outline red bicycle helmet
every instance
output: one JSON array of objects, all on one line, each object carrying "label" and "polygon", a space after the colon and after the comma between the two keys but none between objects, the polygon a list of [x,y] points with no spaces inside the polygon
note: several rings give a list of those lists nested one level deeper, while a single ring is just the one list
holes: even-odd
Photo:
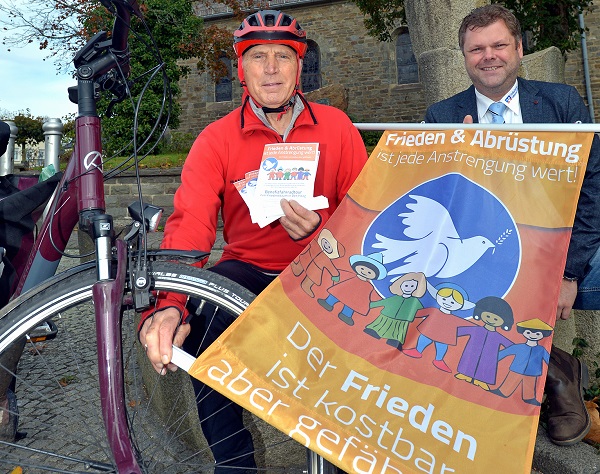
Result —
[{"label": "red bicycle helmet", "polygon": [[276,10],[263,10],[250,15],[244,19],[241,25],[234,33],[234,48],[239,59],[248,48],[255,45],[273,43],[286,45],[294,49],[301,60],[304,56],[307,49],[306,33],[294,18],[287,14]]}]

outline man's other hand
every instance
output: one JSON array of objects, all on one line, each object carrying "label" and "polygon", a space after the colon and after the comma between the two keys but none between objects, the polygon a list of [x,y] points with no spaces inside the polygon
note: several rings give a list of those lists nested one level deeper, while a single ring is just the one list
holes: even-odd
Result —
[{"label": "man's other hand", "polygon": [[297,202],[293,200],[282,199],[280,204],[285,215],[278,220],[292,239],[297,240],[302,239],[313,233],[320,223],[320,216],[316,212],[306,209]]},{"label": "man's other hand", "polygon": [[174,308],[167,308],[156,313],[145,321],[140,331],[139,337],[142,344],[145,348],[147,356],[154,368],[159,374],[164,375],[167,369],[173,371],[177,370],[177,366],[171,363],[172,355],[172,345],[180,347],[190,332],[190,328],[189,324],[180,324],[181,316],[178,310]]},{"label": "man's other hand", "polygon": [[561,319],[565,320],[570,317],[571,310],[577,294],[578,286],[577,281],[569,281],[563,279],[560,290],[559,295],[557,311],[557,319]]}]

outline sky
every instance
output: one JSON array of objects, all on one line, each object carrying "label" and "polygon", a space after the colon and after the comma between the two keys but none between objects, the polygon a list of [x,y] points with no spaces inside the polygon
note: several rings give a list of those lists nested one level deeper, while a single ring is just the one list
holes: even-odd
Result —
[{"label": "sky", "polygon": [[31,115],[35,117],[62,118],[77,111],[77,106],[68,100],[67,88],[76,84],[69,74],[57,74],[53,58],[43,60],[48,55],[48,51],[40,51],[36,44],[32,44],[25,47],[12,47],[10,52],[0,48],[0,114],[4,111],[15,112],[30,110]]}]

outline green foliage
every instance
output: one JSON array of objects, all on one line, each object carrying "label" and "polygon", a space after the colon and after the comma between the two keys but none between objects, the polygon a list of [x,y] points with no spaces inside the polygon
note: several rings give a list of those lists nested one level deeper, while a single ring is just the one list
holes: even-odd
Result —
[{"label": "green foliage", "polygon": [[405,24],[406,20],[404,8],[404,0],[354,0],[361,11],[366,17],[364,23],[370,36],[376,37],[379,41],[391,41],[393,31],[398,22]]},{"label": "green foliage", "polygon": [[[585,392],[584,397],[587,400],[592,400],[600,395],[600,366],[598,362],[600,359],[600,353],[596,355],[596,359],[592,363],[592,367],[589,367],[590,371],[589,375],[590,377],[589,385]],[[588,342],[582,338],[574,338],[573,341],[574,348],[572,352],[573,356],[580,358],[583,356],[585,350],[590,347]]]},{"label": "green foliage", "polygon": [[196,138],[196,135],[191,133],[176,132],[172,132],[164,141],[161,147],[162,153],[180,153],[187,154]]},{"label": "green foliage", "polygon": [[[196,50],[189,47],[190,38],[201,36],[203,20],[193,14],[191,0],[146,0],[143,7],[145,19],[154,36],[161,54],[165,70],[170,82],[170,93],[176,98],[180,92],[178,81],[187,71],[177,64],[178,60],[192,58]],[[133,153],[132,134],[136,104],[126,100],[114,107],[109,118],[106,113],[110,97],[102,97],[98,104],[98,109],[101,116],[105,141],[103,145],[105,154],[110,157],[114,154],[125,155]],[[138,146],[152,134],[152,138],[146,146],[141,149],[140,153],[147,153],[158,138],[158,135],[166,125],[169,104],[163,103],[163,80],[159,71],[145,91],[138,110]],[[157,60],[145,34],[136,35],[130,34],[132,92],[135,98],[141,92],[150,76],[144,74],[158,64]],[[99,30],[111,31],[112,17],[100,10],[83,25],[89,36]],[[170,112],[169,125],[175,129],[179,123],[180,105],[174,100]],[[162,107],[166,107],[164,111],[164,118],[157,130],[151,132]],[[132,17],[132,29],[141,33],[142,28],[138,19]]]},{"label": "green foliage", "polygon": [[575,49],[579,46],[581,30],[579,26],[578,14],[590,8],[593,0],[504,0],[502,3],[515,14],[521,25],[522,31],[531,33],[532,45],[529,51],[538,51],[554,45],[562,51],[567,52]]},{"label": "green foliage", "polygon": [[75,114],[71,114],[62,119],[63,123],[63,133],[61,141],[61,146],[60,159],[61,163],[66,163],[72,152],[75,139]]},{"label": "green foliage", "polygon": [[13,118],[13,120],[18,129],[18,131],[15,143],[23,147],[26,145],[35,145],[45,140],[42,126],[44,122],[44,117],[34,117],[28,113],[25,114],[21,113]]},{"label": "green foliage", "polygon": [[28,111],[24,113],[21,112],[12,119],[18,129],[17,136],[15,140],[15,144],[21,147],[21,156],[26,158],[26,146],[36,146],[39,142],[44,142],[45,138],[42,126],[45,119],[42,117],[33,117]]},{"label": "green foliage", "polygon": [[[567,52],[577,48],[581,31],[578,20],[578,12],[588,10],[592,4],[592,0],[504,0],[497,2],[502,4],[512,11],[520,22],[523,31],[531,34],[531,43],[528,51],[531,52],[544,49],[550,46],[556,46],[563,52]],[[353,0],[365,16],[364,22],[369,34],[381,41],[392,41],[392,33],[399,23],[405,24],[404,0]]]},{"label": "green foliage", "polygon": [[360,131],[360,134],[366,147],[370,149],[374,148],[378,143],[384,131]]},{"label": "green foliage", "polygon": [[[367,150],[370,153],[372,150],[378,143],[380,139],[383,134],[383,131],[371,131],[359,130],[360,135]],[[350,120],[354,123],[361,122],[362,120],[357,118],[354,116],[349,116]]]},{"label": "green foliage", "polygon": [[[188,153],[162,153],[158,155],[148,155],[141,160],[139,166],[141,169],[148,168],[156,168],[165,169],[177,167],[182,167]],[[120,165],[125,159],[125,157],[121,157],[104,163],[104,170],[110,170]]]}]

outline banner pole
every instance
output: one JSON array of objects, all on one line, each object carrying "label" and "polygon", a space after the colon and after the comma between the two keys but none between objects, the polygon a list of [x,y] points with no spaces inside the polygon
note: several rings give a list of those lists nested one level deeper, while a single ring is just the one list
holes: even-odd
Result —
[{"label": "banner pole", "polygon": [[356,128],[363,131],[408,130],[414,131],[423,130],[429,131],[458,129],[467,130],[473,129],[478,130],[498,130],[548,132],[591,132],[600,133],[600,124],[578,123],[569,124],[561,123],[550,123],[542,124],[538,123],[516,124],[480,124],[436,123],[422,123],[354,123]]}]

